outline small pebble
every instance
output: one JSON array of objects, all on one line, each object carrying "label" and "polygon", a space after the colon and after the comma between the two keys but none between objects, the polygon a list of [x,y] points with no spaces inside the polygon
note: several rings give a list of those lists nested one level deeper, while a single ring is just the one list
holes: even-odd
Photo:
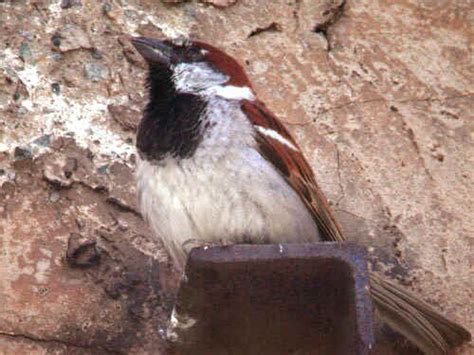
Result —
[{"label": "small pebble", "polygon": [[129,228],[128,224],[124,221],[120,220],[118,220],[118,226],[119,230],[123,231],[127,231]]},{"label": "small pebble", "polygon": [[16,180],[16,172],[14,171],[8,171],[7,174],[7,179],[12,181]]},{"label": "small pebble", "polygon": [[99,60],[103,58],[102,54],[101,53],[98,49],[94,47],[91,52],[91,54],[94,59],[98,59]]},{"label": "small pebble", "polygon": [[103,79],[108,75],[108,69],[104,65],[96,63],[89,63],[85,65],[85,73],[87,78],[93,82],[98,82]]},{"label": "small pebble", "polygon": [[131,20],[136,20],[138,18],[138,14],[137,12],[133,10],[128,9],[124,11],[124,15],[128,18],[133,19]]},{"label": "small pebble", "polygon": [[19,33],[22,37],[26,38],[29,42],[33,41],[34,37],[33,36],[30,32],[22,30],[20,30]]},{"label": "small pebble", "polygon": [[58,191],[52,191],[49,197],[49,200],[52,202],[56,202],[60,199],[60,195]]},{"label": "small pebble", "polygon": [[53,93],[58,95],[60,92],[60,84],[58,83],[53,83],[52,82],[51,87]]},{"label": "small pebble", "polygon": [[13,96],[13,100],[15,101],[18,101],[21,97],[21,95],[19,91],[18,90],[16,91],[15,92]]},{"label": "small pebble", "polygon": [[59,34],[55,33],[57,34],[54,34],[51,38],[51,40],[54,46],[59,47],[61,43],[61,39]]},{"label": "small pebble", "polygon": [[112,9],[112,5],[109,3],[105,3],[102,7],[104,13],[107,13],[111,11]]},{"label": "small pebble", "polygon": [[53,52],[51,56],[53,60],[58,61],[61,59],[62,59],[62,54],[57,52]]},{"label": "small pebble", "polygon": [[25,61],[32,57],[32,53],[27,42],[22,42],[20,45],[19,52],[19,56]]},{"label": "small pebble", "polygon": [[51,134],[47,134],[37,138],[32,142],[33,144],[45,147],[49,147],[51,140]]},{"label": "small pebble", "polygon": [[103,174],[107,173],[108,168],[108,164],[106,164],[101,166],[96,170],[100,173]]},{"label": "small pebble", "polygon": [[32,158],[32,152],[30,148],[25,146],[21,147],[22,146],[17,146],[14,150],[14,157],[19,160],[27,159]]},{"label": "small pebble", "polygon": [[62,9],[66,9],[70,8],[75,5],[78,4],[80,4],[80,1],[76,0],[62,0],[61,3],[61,7]]}]

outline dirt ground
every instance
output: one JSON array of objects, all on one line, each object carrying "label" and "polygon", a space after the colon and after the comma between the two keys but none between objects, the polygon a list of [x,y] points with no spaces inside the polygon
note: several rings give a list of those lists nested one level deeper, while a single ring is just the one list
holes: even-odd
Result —
[{"label": "dirt ground", "polygon": [[[411,290],[474,332],[474,114],[474,6],[471,1],[297,0],[291,1],[227,0],[176,1],[0,0],[0,309],[0,354],[97,354],[110,353],[151,354],[164,353],[163,330],[172,300],[167,286],[172,278],[165,253],[150,234],[137,209],[134,190],[134,133],[145,98],[143,85],[146,67],[127,39],[127,35],[170,36],[183,35],[198,38],[226,49],[244,64],[259,95],[285,123],[301,144],[348,237],[369,247],[372,268],[406,285]],[[378,354],[415,354],[415,350],[386,327],[378,327]],[[474,354],[474,346],[468,343],[457,354]]]}]

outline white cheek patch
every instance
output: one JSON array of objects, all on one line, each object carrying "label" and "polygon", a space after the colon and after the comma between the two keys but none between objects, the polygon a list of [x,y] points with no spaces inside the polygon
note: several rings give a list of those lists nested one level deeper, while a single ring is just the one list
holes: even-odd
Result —
[{"label": "white cheek patch", "polygon": [[221,85],[217,86],[209,88],[211,89],[206,90],[206,94],[218,96],[226,99],[233,100],[247,100],[252,101],[256,98],[249,87],[241,87],[230,85]]},{"label": "white cheek patch", "polygon": [[230,78],[218,72],[217,72],[206,64],[202,63],[196,63],[192,64],[188,63],[181,63],[174,67],[174,71],[173,80],[177,91],[183,93],[189,93],[203,95],[209,97],[217,96],[229,100],[246,100],[253,101],[255,97],[251,89],[246,86],[242,86],[224,85]]},{"label": "white cheek patch", "polygon": [[180,64],[175,67],[173,77],[176,89],[179,92],[192,92],[196,90],[199,90],[199,86],[205,86],[205,82],[201,79],[205,77],[205,71],[198,66],[191,65],[185,64]]},{"label": "white cheek patch", "polygon": [[290,141],[277,132],[275,130],[256,125],[255,126],[256,130],[262,134],[277,141],[295,151],[299,151],[297,147]]},{"label": "white cheek patch", "polygon": [[173,80],[177,91],[184,93],[192,93],[199,94],[214,86],[220,85],[225,82],[228,78],[223,74],[216,72],[205,63],[180,63],[174,67],[174,71]]}]

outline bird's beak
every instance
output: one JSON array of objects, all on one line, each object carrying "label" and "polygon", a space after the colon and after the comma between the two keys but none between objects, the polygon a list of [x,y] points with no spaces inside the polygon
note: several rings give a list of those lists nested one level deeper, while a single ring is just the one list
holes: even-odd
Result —
[{"label": "bird's beak", "polygon": [[142,37],[134,37],[131,41],[137,50],[143,57],[148,63],[156,63],[168,65],[172,63],[174,59],[174,54],[173,47],[169,44],[164,41],[152,38]]}]

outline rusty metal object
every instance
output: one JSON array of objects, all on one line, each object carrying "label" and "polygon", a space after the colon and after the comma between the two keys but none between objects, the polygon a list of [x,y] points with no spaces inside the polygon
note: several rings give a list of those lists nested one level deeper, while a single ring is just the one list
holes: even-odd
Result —
[{"label": "rusty metal object", "polygon": [[190,253],[185,276],[180,286],[176,303],[167,333],[174,353],[185,354],[368,354],[373,341],[372,306],[369,295],[366,252],[362,247],[352,244],[315,243],[310,244],[252,245],[240,245],[221,247],[197,248]]}]

